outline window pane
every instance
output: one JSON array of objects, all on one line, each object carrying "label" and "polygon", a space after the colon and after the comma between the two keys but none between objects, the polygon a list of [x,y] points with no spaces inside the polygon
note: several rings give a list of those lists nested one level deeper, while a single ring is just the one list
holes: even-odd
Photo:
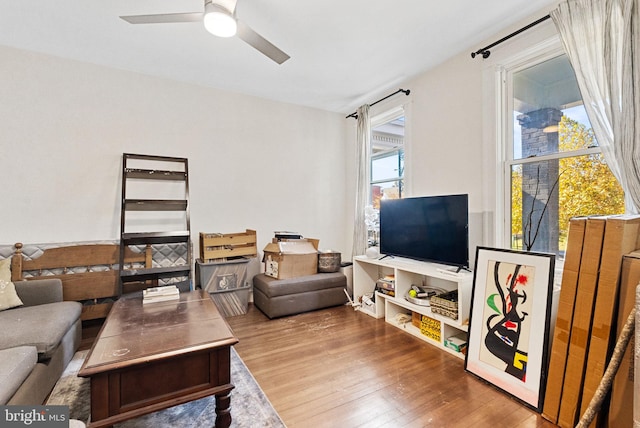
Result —
[{"label": "window pane", "polygon": [[404,145],[405,120],[404,116],[399,116],[377,125],[372,128],[372,137],[371,141],[372,153],[372,157],[379,153],[392,150],[402,150]]},{"label": "window pane", "polygon": [[371,186],[372,204],[373,208],[378,209],[380,208],[380,199],[399,199],[403,197],[402,192],[403,180],[394,180],[389,182],[377,183]]},{"label": "window pane", "polygon": [[379,209],[379,202],[382,198],[391,199],[397,199],[403,197],[404,157],[404,143],[405,119],[401,110],[388,112],[380,115],[376,124],[372,129],[371,152],[371,204],[375,209]]},{"label": "window pane", "polygon": [[624,212],[624,193],[605,162],[601,153],[590,155],[576,156],[542,162],[513,165],[511,173],[511,224],[512,248],[550,252],[558,254],[565,252],[568,228],[570,218],[577,216],[620,214]]},{"label": "window pane", "polygon": [[382,180],[386,180],[394,178],[398,178],[402,176],[401,157],[398,152],[393,152],[381,157],[374,158],[372,161],[372,169],[371,167],[372,181],[374,182]]},{"label": "window pane", "polygon": [[589,141],[583,141],[586,145],[580,146],[559,144],[559,129],[563,122],[580,125],[587,129],[591,127],[584,108],[573,70],[566,56],[562,55],[517,72],[513,76],[514,109],[513,116],[513,158],[517,159],[563,152],[598,145],[591,134]]}]

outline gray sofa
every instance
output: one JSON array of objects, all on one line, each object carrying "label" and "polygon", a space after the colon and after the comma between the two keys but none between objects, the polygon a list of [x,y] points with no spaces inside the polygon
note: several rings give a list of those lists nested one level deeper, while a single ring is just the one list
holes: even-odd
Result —
[{"label": "gray sofa", "polygon": [[58,279],[45,279],[15,282],[16,292],[25,305],[0,312],[0,382],[0,405],[39,405],[43,403],[78,348],[81,340],[81,321],[80,317],[82,306],[79,302],[63,302],[62,282]]}]

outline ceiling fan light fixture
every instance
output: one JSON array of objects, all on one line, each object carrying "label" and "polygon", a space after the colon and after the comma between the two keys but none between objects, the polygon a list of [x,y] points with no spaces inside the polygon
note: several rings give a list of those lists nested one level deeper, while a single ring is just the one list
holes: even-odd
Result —
[{"label": "ceiling fan light fixture", "polygon": [[204,20],[203,18],[205,29],[210,33],[219,37],[231,37],[235,35],[237,30],[237,24],[235,19],[229,11],[223,7],[212,3],[213,2],[207,2],[205,6]]}]

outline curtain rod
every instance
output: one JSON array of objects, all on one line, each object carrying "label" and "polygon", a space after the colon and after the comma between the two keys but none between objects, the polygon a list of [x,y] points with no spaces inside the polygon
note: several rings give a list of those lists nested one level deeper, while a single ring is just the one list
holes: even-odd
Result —
[{"label": "curtain rod", "polygon": [[[398,89],[397,91],[382,98],[369,105],[372,106],[393,96],[401,92],[408,96],[410,94],[410,90]],[[352,117],[356,119],[358,118],[357,111],[345,117],[348,118]]]},{"label": "curtain rod", "polygon": [[516,31],[493,43],[483,48],[471,53],[471,57],[474,58],[478,55],[481,55],[485,59],[489,57],[490,53],[489,49],[517,35],[527,30],[532,27],[549,19],[551,15],[547,15],[534,22]]}]

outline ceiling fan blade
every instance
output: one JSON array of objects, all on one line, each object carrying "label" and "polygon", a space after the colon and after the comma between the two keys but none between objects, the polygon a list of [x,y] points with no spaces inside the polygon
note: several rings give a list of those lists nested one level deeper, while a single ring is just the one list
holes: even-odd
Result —
[{"label": "ceiling fan blade", "polygon": [[182,13],[166,14],[144,15],[124,16],[120,16],[120,18],[132,24],[142,24],[165,23],[199,22],[203,20],[203,12],[197,12],[195,13]]},{"label": "ceiling fan blade", "polygon": [[288,60],[291,57],[263,37],[261,36],[240,20],[237,20],[237,33],[238,37],[265,55],[277,63],[281,64]]}]

